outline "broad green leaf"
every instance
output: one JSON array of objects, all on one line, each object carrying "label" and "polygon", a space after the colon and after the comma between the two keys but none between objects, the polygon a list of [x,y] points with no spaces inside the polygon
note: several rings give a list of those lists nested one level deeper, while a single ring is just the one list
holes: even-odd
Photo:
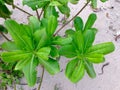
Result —
[{"label": "broad green leaf", "polygon": [[84,51],[84,40],[83,35],[81,31],[76,31],[78,32],[75,32],[73,39],[73,45],[74,43],[77,49],[78,49],[80,53],[83,53]]},{"label": "broad green leaf", "polygon": [[31,29],[26,25],[21,25],[16,22],[13,20],[6,20],[5,22],[5,26],[9,32],[12,37],[14,41],[17,46],[24,50],[32,50],[33,48],[33,43],[31,37],[32,39],[31,33]]},{"label": "broad green leaf", "polygon": [[59,52],[57,48],[53,46],[51,46],[50,56],[51,55],[53,57],[59,57]]},{"label": "broad green leaf", "polygon": [[86,30],[90,28],[92,28],[92,27],[94,24],[97,18],[96,14],[92,13],[93,14],[90,14],[85,25],[84,30]]},{"label": "broad green leaf", "polygon": [[48,60],[48,57],[50,53],[51,49],[50,47],[44,47],[40,49],[39,49],[36,54],[39,58],[44,60]]},{"label": "broad green leaf", "polygon": [[86,55],[86,57],[88,60],[89,61],[93,63],[101,63],[105,61],[104,55],[100,54],[90,54]]},{"label": "broad green leaf", "polygon": [[59,17],[58,13],[55,8],[56,7],[50,6],[48,6],[44,11],[44,17],[50,19],[48,18],[52,15],[56,17]]},{"label": "broad green leaf", "polygon": [[58,45],[64,45],[68,44],[72,42],[72,38],[70,37],[68,37],[64,38],[59,36],[58,37],[54,37],[56,38],[52,41],[53,44]]},{"label": "broad green leaf", "polygon": [[93,8],[97,8],[97,0],[91,0],[91,3]]},{"label": "broad green leaf", "polygon": [[32,53],[31,56],[28,57],[22,60],[18,61],[15,67],[15,70],[22,70],[29,62],[30,64],[30,60],[32,56]]},{"label": "broad green leaf", "polygon": [[23,71],[24,74],[26,79],[29,86],[34,86],[36,82],[37,74],[36,70],[37,62],[35,59],[35,56],[33,54],[32,58],[31,58],[29,63],[24,67],[22,71]]},{"label": "broad green leaf", "polygon": [[14,42],[6,42],[2,43],[2,45],[0,45],[2,48],[3,49],[7,51],[12,51],[19,50],[21,49],[17,47]]},{"label": "broad green leaf", "polygon": [[66,46],[62,46],[59,51],[60,55],[64,56],[68,58],[71,58],[76,57],[77,53],[76,55],[76,51],[75,48],[71,45],[64,45]]},{"label": "broad green leaf", "polygon": [[30,56],[32,54],[30,53],[29,53],[18,50],[18,51],[7,52],[3,52],[1,55],[2,60],[5,62],[13,62],[17,61],[22,60]]},{"label": "broad green leaf", "polygon": [[0,17],[5,18],[3,19],[10,18],[11,13],[7,7],[7,6],[3,4],[2,5],[0,1]]},{"label": "broad green leaf", "polygon": [[33,10],[37,10],[35,9],[41,8],[50,3],[50,0],[23,0],[23,5],[27,5],[33,9]]},{"label": "broad green leaf", "polygon": [[37,30],[34,34],[33,36],[34,36],[35,41],[36,45],[35,43],[36,50],[37,50],[45,45],[47,45],[45,44],[49,42],[45,29],[46,30],[45,28],[41,28],[41,30]]},{"label": "broad green leaf", "polygon": [[2,25],[0,25],[0,32],[5,33],[7,34],[8,32],[8,30]]},{"label": "broad green leaf", "polygon": [[93,64],[87,60],[84,60],[84,65],[86,70],[88,74],[91,78],[95,78],[96,76],[96,75]]},{"label": "broad green leaf", "polygon": [[56,73],[60,72],[60,69],[58,61],[51,58],[50,57],[47,61],[42,59],[39,60],[40,64],[42,64],[47,71],[52,75],[56,74]]},{"label": "broad green leaf", "polygon": [[56,17],[52,15],[52,16],[49,17],[48,21],[48,25],[45,27],[47,27],[46,31],[49,36],[52,36],[54,33],[58,25],[58,22]]},{"label": "broad green leaf", "polygon": [[54,1],[50,2],[49,6],[62,6],[62,4],[57,1]]},{"label": "broad green leaf", "polygon": [[58,6],[58,8],[62,14],[65,14],[68,18],[70,15],[70,9],[67,5],[66,3],[66,5]]},{"label": "broad green leaf", "polygon": [[106,43],[97,44],[89,48],[88,53],[94,54],[95,53],[100,54],[104,54],[105,55],[110,53],[114,51],[115,49],[114,44],[111,42],[104,42]]},{"label": "broad green leaf", "polygon": [[66,75],[70,80],[71,81],[74,83],[76,83],[83,78],[85,71],[84,65],[82,60],[78,60],[77,59],[70,61],[67,65],[65,73]]},{"label": "broad green leaf", "polygon": [[68,0],[73,4],[77,4],[79,1],[80,0]]},{"label": "broad green leaf", "polygon": [[83,33],[84,41],[84,51],[85,51],[90,47],[91,47],[93,43],[95,38],[95,34],[94,31],[90,30],[88,30]]},{"label": "broad green leaf", "polygon": [[80,17],[76,17],[74,21],[74,26],[76,31],[83,30],[83,25],[84,27],[83,21]]},{"label": "broad green leaf", "polygon": [[35,32],[35,31],[40,29],[40,22],[36,17],[32,16],[29,18],[29,25],[33,32]]}]

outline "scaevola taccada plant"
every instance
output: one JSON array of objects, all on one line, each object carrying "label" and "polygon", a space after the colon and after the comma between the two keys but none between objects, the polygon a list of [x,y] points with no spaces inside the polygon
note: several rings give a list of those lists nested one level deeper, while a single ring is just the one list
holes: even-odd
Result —
[{"label": "scaevola taccada plant", "polygon": [[101,63],[105,61],[104,55],[105,55],[113,51],[114,51],[114,46],[112,42],[107,42],[94,45],[93,44],[95,38],[96,32],[97,34],[97,29],[92,27],[96,19],[97,18],[95,14],[90,14],[90,15],[85,25],[85,27],[82,20],[80,17],[76,17],[74,21],[74,24],[75,30],[71,30],[71,29],[66,31],[66,35],[72,37],[72,42],[61,47],[60,50],[60,55],[62,55],[68,58],[72,58],[73,59],[69,61],[66,67],[66,69],[65,73],[68,78],[73,82],[76,83],[81,79],[82,79],[86,71],[91,78],[95,78],[96,76],[96,74],[93,65],[94,63],[97,64]]},{"label": "scaevola taccada plant", "polygon": [[[96,19],[96,15],[92,13],[88,18],[88,19],[84,26],[83,20],[79,17],[75,17],[74,24],[75,30],[70,29],[66,31],[66,37],[58,36],[55,32],[57,28],[58,24],[58,20],[57,20],[59,16],[56,7],[60,10],[59,11],[67,16],[69,16],[70,12],[70,10],[68,6],[68,2],[70,2],[74,4],[77,4],[79,0],[23,0],[23,4],[28,6],[32,8],[32,10],[36,10],[40,8],[42,8],[43,12],[43,18],[37,18],[33,16],[32,15],[29,19],[29,23],[27,24],[20,24],[15,21],[11,19],[9,19],[5,20],[4,27],[8,32],[11,35],[12,39],[11,41],[5,42],[1,45],[0,46],[4,51],[0,53],[0,57],[4,62],[9,63],[15,63],[15,70],[19,70],[23,72],[29,86],[34,86],[36,82],[37,75],[37,71],[36,69],[38,65],[40,65],[46,69],[51,75],[53,75],[59,72],[60,72],[60,67],[58,62],[57,57],[64,56],[68,58],[69,58],[73,59],[67,64],[65,73],[68,78],[74,83],[78,82],[84,75],[85,71],[87,71],[88,75],[92,78],[96,77],[95,71],[93,65],[93,63],[101,63],[105,61],[104,55],[105,55],[113,51],[114,51],[114,46],[112,42],[108,42],[94,45],[93,44],[97,30],[96,28],[93,28],[93,24],[95,23]],[[90,0],[94,7],[95,9],[96,1],[98,0]],[[1,13],[1,17],[5,18],[5,19],[10,17],[10,14],[7,15],[9,16],[3,17]],[[7,0],[12,2],[12,6],[13,4],[13,0]],[[5,2],[1,4],[5,6]],[[101,0],[102,2],[107,1],[105,0]]]}]

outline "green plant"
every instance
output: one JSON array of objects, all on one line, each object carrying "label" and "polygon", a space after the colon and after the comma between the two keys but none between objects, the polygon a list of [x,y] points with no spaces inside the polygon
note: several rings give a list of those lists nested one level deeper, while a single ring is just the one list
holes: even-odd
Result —
[{"label": "green plant", "polygon": [[[57,31],[56,31],[58,24],[58,20],[59,14],[56,8],[63,14],[65,14],[68,18],[70,14],[70,10],[68,6],[68,2],[70,2],[74,4],[77,4],[79,0],[27,0],[23,0],[23,4],[30,6],[34,11],[35,9],[37,14],[37,18],[13,4],[13,0],[4,0],[6,1],[1,0],[0,3],[6,7],[5,4],[6,3],[13,6],[13,8],[16,8],[24,12],[30,16],[29,19],[29,23],[27,24],[20,24],[15,21],[11,19],[9,19],[5,20],[4,26],[0,25],[0,31],[1,33],[8,41],[1,44],[1,49],[5,51],[0,52],[0,57],[2,60],[1,64],[4,65],[9,64],[13,66],[7,66],[7,70],[20,72],[20,74],[17,73],[17,79],[21,78],[21,71],[23,72],[29,86],[34,86],[36,82],[37,76],[37,72],[36,70],[37,66],[41,65],[43,69],[43,71],[41,81],[38,90],[40,90],[40,88],[42,81],[44,73],[44,69],[45,69],[52,75],[56,74],[56,73],[60,72],[60,67],[58,61],[58,60],[60,56],[64,56],[68,58],[72,58],[72,60],[67,64],[65,73],[68,78],[74,83],[77,83],[84,76],[85,70],[86,70],[88,74],[91,78],[95,78],[96,76],[95,71],[93,65],[93,63],[101,63],[105,61],[104,55],[105,55],[114,51],[114,46],[112,42],[108,42],[94,45],[93,44],[97,30],[97,29],[93,27],[94,24],[97,18],[96,14],[93,13],[89,15],[87,22],[84,24],[83,20],[79,17],[77,17],[80,12],[91,2],[93,8],[96,8],[97,0],[87,0],[87,2],[79,12],[71,19],[67,22]],[[74,24],[75,30],[72,29],[66,30],[65,35],[65,37],[64,37],[57,35],[59,31],[72,21],[73,20],[74,20]],[[0,8],[1,12],[0,11],[1,17],[5,18],[10,18],[10,14],[4,13],[8,15],[9,16],[5,17],[2,13],[9,10],[7,8],[4,12],[4,10]],[[8,31],[12,38],[12,40],[10,40],[2,33],[7,33]],[[16,78],[15,77],[16,73],[11,73],[12,77]],[[42,8],[41,12],[39,15],[38,9]],[[15,79],[10,79],[11,83],[15,81]],[[41,18],[42,13],[43,14],[43,18]],[[103,2],[107,0],[101,0]],[[3,69],[4,71],[4,67],[0,67]],[[7,72],[5,75],[9,75]],[[5,76],[0,75],[3,77]],[[2,77],[1,80],[3,79]]]}]

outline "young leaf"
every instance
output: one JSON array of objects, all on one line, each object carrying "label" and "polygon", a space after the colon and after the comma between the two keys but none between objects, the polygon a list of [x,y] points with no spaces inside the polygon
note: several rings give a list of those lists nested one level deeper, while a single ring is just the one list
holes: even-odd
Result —
[{"label": "young leaf", "polygon": [[84,60],[84,65],[86,70],[88,74],[91,78],[95,78],[96,76],[96,75],[93,65],[90,61],[86,60]]},{"label": "young leaf", "polygon": [[77,55],[75,49],[72,45],[64,45],[66,46],[62,46],[59,51],[60,55],[64,56],[68,58],[72,58],[76,56]]},{"label": "young leaf", "polygon": [[37,63],[35,59],[33,58],[35,58],[34,55],[33,55],[29,63],[23,68],[23,72],[27,81],[28,85],[30,86],[34,86],[36,82],[37,74],[36,69]]},{"label": "young leaf", "polygon": [[37,53],[36,54],[39,58],[44,60],[48,60],[48,57],[50,53],[51,48],[49,47],[44,47],[40,49],[39,49]]},{"label": "young leaf", "polygon": [[104,55],[100,54],[90,54],[86,55],[86,57],[88,60],[89,61],[93,63],[101,63],[105,61]]},{"label": "young leaf", "polygon": [[109,0],[100,0],[101,2],[105,2]]},{"label": "young leaf", "polygon": [[54,16],[50,16],[48,20],[48,23],[46,31],[49,36],[52,36],[54,33],[58,25],[58,22],[56,17]]},{"label": "young leaf", "polygon": [[18,51],[7,52],[3,52],[1,55],[2,60],[5,62],[13,62],[17,61],[22,60],[30,56],[32,54],[30,53],[29,53],[18,50]]},{"label": "young leaf", "polygon": [[83,24],[84,26],[83,21],[80,17],[76,17],[74,21],[74,26],[76,31],[81,30],[83,30]]},{"label": "young leaf", "polygon": [[68,36],[73,36],[75,33],[75,31],[71,29],[69,29],[65,31],[65,35]]},{"label": "young leaf", "polygon": [[85,51],[90,47],[91,47],[93,43],[95,38],[95,34],[94,31],[90,30],[86,30],[88,31],[84,31],[83,35],[84,39],[84,51]]},{"label": "young leaf", "polygon": [[62,4],[57,1],[54,1],[50,2],[49,6],[62,6]]},{"label": "young leaf", "polygon": [[84,42],[83,35],[81,31],[77,31],[74,35],[73,39],[73,43],[79,51],[81,53],[85,52],[83,51],[84,49]]},{"label": "young leaf", "polygon": [[103,43],[95,45],[90,48],[89,47],[88,53],[94,54],[95,53],[100,54],[104,54],[105,55],[114,51],[115,49],[114,44],[111,42],[105,42],[107,43]]},{"label": "young leaf", "polygon": [[84,30],[86,30],[90,28],[92,28],[92,27],[94,24],[97,18],[96,14],[92,13],[93,14],[90,14],[84,28]]},{"label": "young leaf", "polygon": [[[73,60],[71,61],[67,64],[66,72],[66,76],[74,83],[76,83],[83,78],[85,71],[85,70],[84,66],[83,61]],[[76,62],[77,62],[77,63],[76,64]]]},{"label": "young leaf", "polygon": [[51,56],[57,58],[55,57],[59,57],[59,52],[57,48],[53,46],[51,46],[50,56],[51,54]]},{"label": "young leaf", "polygon": [[40,64],[42,64],[47,71],[52,75],[56,74],[56,73],[60,72],[60,69],[58,61],[51,58],[50,57],[47,61],[40,58],[39,59]]}]

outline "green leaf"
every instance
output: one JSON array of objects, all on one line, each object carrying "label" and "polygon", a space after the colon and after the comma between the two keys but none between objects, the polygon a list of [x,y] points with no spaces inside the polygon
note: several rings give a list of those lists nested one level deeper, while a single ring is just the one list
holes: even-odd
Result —
[{"label": "green leaf", "polygon": [[66,46],[62,46],[59,51],[60,55],[64,56],[68,58],[71,58],[76,57],[77,53],[76,55],[76,51],[75,48],[71,45],[64,45]]},{"label": "green leaf", "polygon": [[92,27],[94,24],[97,18],[96,14],[92,13],[93,14],[90,14],[85,25],[84,30],[86,30],[90,28],[92,28]]},{"label": "green leaf", "polygon": [[58,45],[64,45],[68,44],[72,42],[72,38],[70,37],[63,38],[59,36],[57,38],[56,36],[52,42],[53,44]]},{"label": "green leaf", "polygon": [[35,42],[36,44],[35,45],[37,51],[39,49],[48,43],[49,42],[48,37],[45,30],[47,30],[45,28],[41,28],[41,29],[36,31],[33,36],[34,36]]},{"label": "green leaf", "polygon": [[84,42],[83,35],[81,31],[76,31],[78,32],[75,32],[73,39],[73,45],[74,43],[77,49],[78,49],[80,53],[83,53],[84,51]]},{"label": "green leaf", "polygon": [[69,29],[65,31],[65,35],[68,36],[73,36],[75,33],[75,31],[71,29]]},{"label": "green leaf", "polygon": [[67,4],[68,2],[68,0],[56,0],[58,1],[63,5]]},{"label": "green leaf", "polygon": [[5,26],[9,32],[12,37],[14,41],[17,46],[24,50],[32,50],[33,48],[33,42],[31,38],[32,38],[31,31],[31,29],[26,25],[21,25],[16,22],[13,20],[6,20],[5,22]]},{"label": "green leaf", "polygon": [[99,44],[92,46],[93,47],[89,48],[88,53],[94,54],[95,53],[100,54],[104,54],[105,55],[110,53],[114,51],[115,49],[114,44],[111,42],[107,42]]},{"label": "green leaf", "polygon": [[54,33],[58,25],[58,22],[56,17],[52,15],[52,16],[49,17],[47,26],[45,27],[47,27],[46,31],[49,36],[52,36]]},{"label": "green leaf", "polygon": [[60,69],[58,61],[51,58],[50,57],[47,61],[42,59],[39,60],[40,64],[42,64],[47,71],[52,75],[56,74],[56,73],[60,72]]},{"label": "green leaf", "polygon": [[20,50],[15,44],[14,42],[5,42],[3,43],[1,44],[3,45],[0,45],[2,48],[3,49],[7,51],[11,51]]},{"label": "green leaf", "polygon": [[73,4],[77,4],[79,1],[80,0],[68,0]]},{"label": "green leaf", "polygon": [[101,2],[105,2],[109,0],[100,0]]},{"label": "green leaf", "polygon": [[91,47],[93,43],[95,38],[95,34],[94,31],[90,30],[88,30],[83,33],[84,41],[84,51],[85,51],[90,47]]},{"label": "green leaf", "polygon": [[32,56],[32,54],[30,58],[30,56],[22,60],[18,61],[15,67],[15,70],[22,70],[29,62],[30,64],[30,60]]},{"label": "green leaf", "polygon": [[57,48],[53,46],[51,46],[51,50],[50,54],[51,56],[57,58],[55,57],[59,57],[59,52]]},{"label": "green leaf", "polygon": [[13,3],[13,0],[4,0],[4,2],[10,5],[14,4]]},{"label": "green leaf", "polygon": [[23,0],[23,5],[27,5],[33,9],[34,10],[39,9],[37,8],[41,8],[45,6],[50,3],[50,0]]},{"label": "green leaf", "polygon": [[39,49],[36,54],[39,58],[44,60],[48,60],[48,57],[50,53],[51,49],[50,47],[44,47],[40,49]]},{"label": "green leaf", "polygon": [[93,8],[97,8],[97,0],[91,0],[91,3]]},{"label": "green leaf", "polygon": [[104,55],[100,54],[88,54],[87,56],[86,54],[86,59],[87,57],[88,61],[91,61],[93,63],[101,63],[105,61]]},{"label": "green leaf", "polygon": [[58,6],[58,8],[62,14],[65,14],[68,18],[70,15],[70,9],[67,5],[66,3],[66,5]]},{"label": "green leaf", "polygon": [[50,2],[49,6],[62,6],[62,4],[57,1],[54,1]]},{"label": "green leaf", "polygon": [[48,18],[52,15],[56,17],[59,17],[58,13],[55,8],[56,7],[50,6],[48,6],[44,11],[44,17],[50,19]]},{"label": "green leaf", "polygon": [[3,19],[10,18],[11,13],[7,7],[7,6],[3,4],[2,5],[0,1],[0,17],[5,18]]},{"label": "green leaf", "polygon": [[13,62],[17,61],[22,60],[30,56],[32,54],[30,53],[29,53],[18,50],[18,51],[7,52],[3,52],[1,55],[2,60],[5,62]]},{"label": "green leaf", "polygon": [[83,30],[83,25],[84,27],[83,21],[80,17],[76,17],[74,21],[74,26],[76,31]]},{"label": "green leaf", "polygon": [[84,65],[82,59],[81,61],[77,59],[73,59],[75,60],[71,60],[67,65],[65,73],[66,75],[70,80],[71,81],[74,83],[76,83],[83,78],[85,71]]},{"label": "green leaf", "polygon": [[84,65],[86,70],[88,74],[91,78],[95,78],[96,76],[96,74],[92,63],[87,60],[84,60]]},{"label": "green leaf", "polygon": [[30,86],[34,86],[36,82],[37,74],[36,70],[37,62],[34,58],[36,57],[33,55],[29,63],[23,68],[23,72],[27,81],[28,85]]},{"label": "green leaf", "polygon": [[30,27],[33,31],[34,33],[35,31],[40,29],[40,22],[36,17],[32,16],[29,18],[29,25]]}]

